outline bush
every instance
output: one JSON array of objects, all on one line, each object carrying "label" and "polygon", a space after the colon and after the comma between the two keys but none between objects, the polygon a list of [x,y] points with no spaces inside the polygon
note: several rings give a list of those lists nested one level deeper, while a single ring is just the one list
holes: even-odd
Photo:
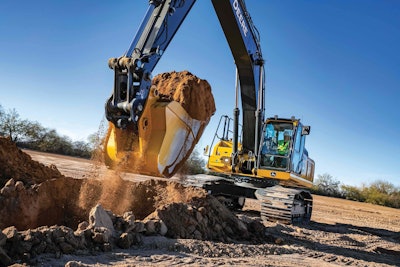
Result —
[{"label": "bush", "polygon": [[360,189],[359,188],[354,186],[342,185],[341,188],[343,196],[347,199],[351,200],[364,202],[365,200],[364,196]]}]

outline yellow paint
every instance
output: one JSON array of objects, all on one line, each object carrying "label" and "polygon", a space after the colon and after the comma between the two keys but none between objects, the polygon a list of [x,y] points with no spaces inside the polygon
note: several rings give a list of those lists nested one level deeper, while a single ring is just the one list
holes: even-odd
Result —
[{"label": "yellow paint", "polygon": [[138,123],[138,136],[135,135],[132,127],[125,130],[119,129],[110,123],[108,132],[105,142],[105,160],[107,164],[115,168],[117,166],[126,171],[157,176],[171,177],[178,170],[181,165],[189,156],[208,122],[193,120],[178,102],[172,101],[170,102],[160,101],[156,89],[152,87],[150,93],[141,117]]}]

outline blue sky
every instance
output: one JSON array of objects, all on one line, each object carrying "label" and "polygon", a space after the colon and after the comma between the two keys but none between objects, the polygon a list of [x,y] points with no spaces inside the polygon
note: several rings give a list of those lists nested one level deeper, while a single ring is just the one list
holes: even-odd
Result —
[{"label": "blue sky", "polygon": [[[266,108],[267,116],[279,115],[283,117],[297,116],[312,129],[306,145],[310,155],[316,162],[316,175],[327,173],[345,184],[359,185],[381,179],[400,186],[399,156],[400,152],[399,132],[400,72],[400,2],[396,0],[283,0],[272,0],[266,1],[246,0],[247,7],[261,35],[261,44],[266,65]],[[148,7],[148,1],[93,1],[45,1],[6,0],[0,2],[0,104],[6,108],[15,108],[22,117],[39,122],[46,127],[54,129],[75,139],[84,140],[88,135],[97,131],[104,115],[104,103],[111,93],[113,82],[113,73],[107,66],[108,58],[121,56],[129,46]],[[157,66],[153,74],[175,70],[188,70],[200,77],[208,80],[212,87],[217,106],[217,110],[199,144],[200,149],[210,143],[220,116],[224,114],[232,115],[234,101],[235,68],[231,54],[210,1],[198,0]]]}]

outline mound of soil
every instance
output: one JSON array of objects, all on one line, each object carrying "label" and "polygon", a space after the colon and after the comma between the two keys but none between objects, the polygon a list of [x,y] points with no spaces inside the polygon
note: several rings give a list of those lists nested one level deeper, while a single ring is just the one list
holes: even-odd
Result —
[{"label": "mound of soil", "polygon": [[31,185],[45,181],[49,179],[62,177],[61,173],[58,170],[54,165],[47,167],[40,163],[32,160],[30,156],[17,148],[16,144],[7,138],[0,137],[0,188],[2,188],[8,180],[12,178],[23,182],[27,186]]},{"label": "mound of soil", "polygon": [[7,183],[0,193],[0,229],[10,226],[16,226],[20,231],[45,225],[65,225],[74,229],[81,222],[86,220],[91,208],[100,203],[107,209],[116,214],[122,214],[127,211],[134,211],[137,218],[143,219],[160,206],[171,202],[188,202],[197,197],[205,197],[205,192],[197,188],[187,188],[173,182],[153,180],[137,183],[122,180],[117,175],[103,180],[87,179],[77,179],[66,177],[48,180],[29,188],[22,187],[13,181]]},{"label": "mound of soil", "polygon": [[[2,177],[5,185],[0,191],[0,228],[16,226],[20,231],[45,225],[64,225],[74,228],[82,221],[86,220],[90,209],[100,203],[106,209],[116,214],[122,214],[128,211],[134,212],[136,218],[142,220],[151,214],[153,218],[158,217],[171,226],[170,235],[184,237],[190,234],[181,235],[179,228],[185,228],[185,223],[180,224],[179,221],[190,221],[186,217],[194,216],[198,218],[206,216],[206,211],[211,213],[209,221],[214,224],[219,220],[233,220],[234,215],[217,201],[209,197],[203,189],[194,187],[186,187],[176,182],[165,180],[149,180],[142,182],[132,182],[121,179],[117,172],[110,171],[98,179],[76,179],[62,176],[55,167],[50,168],[33,160],[25,153],[16,147],[13,143],[6,139],[0,139],[2,150],[1,156],[3,170],[7,170],[11,174]],[[204,207],[197,213],[193,211],[193,207]],[[6,178],[15,177],[6,182]],[[189,209],[188,204],[194,206]],[[218,222],[223,225],[222,221]]]},{"label": "mound of soil", "polygon": [[[167,237],[225,241],[254,239],[262,233],[262,225],[242,221],[216,199],[206,193],[203,189],[195,187],[187,187],[179,183],[162,179],[133,182],[121,179],[117,172],[111,171],[97,178],[78,179],[62,176],[56,168],[48,167],[34,161],[7,139],[1,139],[1,167],[8,172],[2,175],[3,186],[0,191],[0,231],[0,240],[0,258],[6,258],[8,263],[30,258],[41,253],[73,253],[77,250],[109,250],[115,247],[126,248],[139,243],[142,235],[163,235]],[[93,222],[93,206],[99,211],[99,207],[107,209],[100,220],[109,222],[106,229]]]},{"label": "mound of soil", "polygon": [[179,72],[173,71],[160,74],[154,77],[152,81],[152,85],[156,86],[160,94],[172,100],[179,102],[189,115],[196,120],[204,121],[208,121],[215,112],[216,110],[214,99],[211,91],[211,87],[207,81],[197,77],[188,71]]}]

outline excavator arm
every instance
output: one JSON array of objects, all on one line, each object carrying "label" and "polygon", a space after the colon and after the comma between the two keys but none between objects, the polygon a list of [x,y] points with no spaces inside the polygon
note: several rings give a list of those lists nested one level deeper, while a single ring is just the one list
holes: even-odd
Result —
[{"label": "excavator arm", "polygon": [[[111,96],[106,103],[105,114],[109,122],[109,129],[105,141],[105,162],[112,167],[124,165],[124,170],[160,176],[168,177],[173,175],[190,154],[209,121],[209,117],[198,118],[182,108],[183,104],[170,99],[168,100],[160,93],[166,90],[152,85],[152,71],[170,42],[194,4],[195,0],[150,0],[148,10],[138,31],[126,53],[118,58],[111,58],[108,63],[109,67],[114,70],[114,88]],[[257,151],[264,110],[263,63],[258,34],[247,11],[243,0],[213,0],[212,2],[230,47],[236,64],[241,93],[243,116],[243,127],[249,130],[243,135],[242,147],[246,151]],[[200,91],[192,86],[200,83],[194,82],[189,85],[193,91]],[[239,113],[237,106],[237,122]]]},{"label": "excavator arm", "polygon": [[115,72],[113,93],[106,105],[106,118],[118,128],[125,128],[131,123],[136,126],[140,118],[149,95],[153,70],[181,24],[192,7],[195,1],[191,0],[180,1],[174,0],[151,0],[146,14],[130,46],[124,55],[118,58],[111,58],[108,63],[110,68]]}]

